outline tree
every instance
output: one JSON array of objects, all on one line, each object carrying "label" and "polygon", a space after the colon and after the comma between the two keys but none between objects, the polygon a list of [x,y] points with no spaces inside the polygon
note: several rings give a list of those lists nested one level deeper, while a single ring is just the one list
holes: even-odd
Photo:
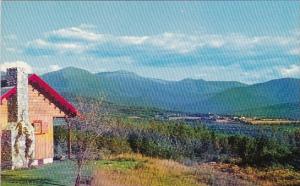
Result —
[{"label": "tree", "polygon": [[85,100],[81,98],[78,98],[77,105],[78,111],[80,112],[79,116],[67,118],[68,127],[71,134],[73,155],[72,160],[74,160],[76,164],[76,180],[75,185],[78,186],[80,185],[82,175],[82,171],[89,161],[97,158],[99,154],[99,149],[96,144],[97,140],[101,135],[114,131],[113,128],[114,123],[112,119],[108,115],[107,113],[103,112],[102,107],[102,101],[94,101],[93,103],[85,102]]}]

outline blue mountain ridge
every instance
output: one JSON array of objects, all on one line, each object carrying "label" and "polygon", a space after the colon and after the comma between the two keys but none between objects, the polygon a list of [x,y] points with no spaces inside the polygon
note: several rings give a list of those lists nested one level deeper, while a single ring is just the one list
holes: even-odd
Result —
[{"label": "blue mountain ridge", "polygon": [[[287,109],[290,104],[295,108],[300,101],[300,79],[290,78],[277,79],[262,83],[249,85],[233,81],[209,81],[194,79],[184,79],[180,81],[169,81],[143,77],[131,72],[124,71],[104,72],[94,74],[82,69],[73,67],[69,67],[58,71],[48,73],[43,75],[43,79],[61,93],[70,93],[74,95],[95,98],[103,97],[107,100],[114,103],[133,106],[155,107],[163,109],[185,112],[196,113],[206,113],[210,112],[214,113],[227,114],[242,113],[244,111],[251,115],[251,109],[254,114],[255,108],[265,108],[261,110],[267,111],[268,106],[274,110],[279,110],[273,107],[282,107],[281,110]],[[292,113],[297,111],[293,108]],[[292,116],[298,115],[291,113]]]}]

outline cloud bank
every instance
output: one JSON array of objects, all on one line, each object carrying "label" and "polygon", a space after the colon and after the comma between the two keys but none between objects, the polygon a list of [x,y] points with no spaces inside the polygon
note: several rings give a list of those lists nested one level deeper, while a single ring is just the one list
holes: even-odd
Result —
[{"label": "cloud bank", "polygon": [[[299,31],[292,32],[288,35],[280,36],[263,36],[265,35],[253,36],[245,35],[237,33],[223,34],[224,35],[206,33],[192,34],[188,34],[172,32],[167,32],[155,35],[116,35],[104,33],[99,33],[94,25],[83,24],[77,27],[71,27],[50,31],[44,34],[44,36],[28,42],[25,48],[24,53],[30,56],[37,57],[44,56],[59,58],[82,61],[82,65],[93,72],[98,68],[110,70],[133,70],[138,73],[147,74],[145,69],[148,69],[155,77],[159,78],[155,71],[160,72],[160,78],[167,79],[177,79],[188,76],[193,77],[214,80],[232,80],[235,78],[240,81],[251,83],[267,80],[272,78],[289,77],[298,77],[299,47],[300,43],[299,39]],[[169,75],[166,74],[164,69],[176,69],[182,73]],[[59,69],[63,66],[70,63],[65,61],[59,66],[56,64],[49,68],[50,71]],[[227,78],[222,76],[217,72],[222,72]],[[185,69],[185,76],[180,69]],[[235,77],[230,76],[235,73]]]},{"label": "cloud bank", "polygon": [[182,54],[187,54],[205,48],[223,48],[239,50],[251,50],[256,47],[288,47],[291,53],[299,54],[299,48],[297,48],[299,42],[296,38],[298,34],[295,33],[290,36],[247,36],[235,33],[226,35],[206,34],[190,35],[179,33],[175,33],[167,32],[157,35],[133,36],[123,35],[125,36],[119,36],[108,34],[98,33],[93,30],[87,29],[90,27],[82,26],[65,28],[46,33],[44,38],[37,39],[28,43],[28,48],[46,50],[52,51],[61,54],[65,52],[71,52],[78,53],[87,51],[101,45],[110,44],[120,46],[137,46],[149,49],[150,51],[154,49],[162,51],[167,51]]}]

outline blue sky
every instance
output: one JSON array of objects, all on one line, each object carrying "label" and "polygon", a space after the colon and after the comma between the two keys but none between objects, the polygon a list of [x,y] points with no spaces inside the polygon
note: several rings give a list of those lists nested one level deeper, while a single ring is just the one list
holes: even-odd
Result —
[{"label": "blue sky", "polygon": [[295,1],[285,2],[255,1],[239,2],[235,1],[229,2],[214,1],[214,2],[179,1],[169,2],[105,2],[81,1],[71,2],[65,1],[57,2],[51,1],[45,2],[23,1],[11,2],[4,1],[1,8],[1,60],[2,68],[13,65],[23,65],[31,71],[41,74],[70,66],[74,66],[94,72],[124,70],[131,71],[143,76],[171,80],[177,80],[188,78],[211,80],[233,80],[248,83],[255,83],[277,78],[290,77],[300,78],[300,2]]}]

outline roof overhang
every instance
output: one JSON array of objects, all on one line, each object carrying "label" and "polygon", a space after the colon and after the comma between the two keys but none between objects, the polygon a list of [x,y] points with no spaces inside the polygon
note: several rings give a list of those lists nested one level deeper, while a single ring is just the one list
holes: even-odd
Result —
[{"label": "roof overhang", "polygon": [[[28,83],[35,89],[37,90],[53,103],[53,104],[66,114],[67,116],[72,117],[73,117],[79,114],[76,108],[53,88],[37,75],[35,74],[31,74],[28,79]],[[14,87],[3,95],[0,98],[1,104],[4,99],[6,99],[7,100],[17,93],[17,89],[18,88]]]}]

